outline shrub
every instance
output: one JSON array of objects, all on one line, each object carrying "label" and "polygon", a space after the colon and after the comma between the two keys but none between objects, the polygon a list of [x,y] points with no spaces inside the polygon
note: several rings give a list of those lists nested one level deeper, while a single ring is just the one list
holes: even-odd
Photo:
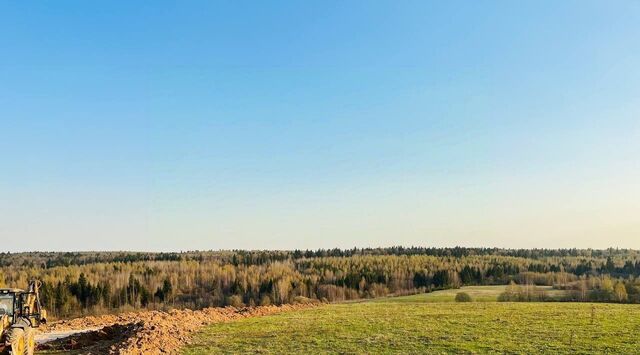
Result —
[{"label": "shrub", "polygon": [[312,304],[319,303],[319,301],[315,299],[311,299],[303,296],[295,296],[292,303],[295,304]]},{"label": "shrub", "polygon": [[237,295],[233,295],[226,298],[226,304],[233,307],[244,307],[245,305],[242,300],[242,297]]},{"label": "shrub", "polygon": [[260,305],[263,306],[267,306],[272,304],[270,297],[267,295],[263,295],[260,301]]},{"label": "shrub", "polygon": [[456,294],[455,299],[456,302],[472,302],[472,298],[471,297],[468,293],[464,292],[460,292]]}]

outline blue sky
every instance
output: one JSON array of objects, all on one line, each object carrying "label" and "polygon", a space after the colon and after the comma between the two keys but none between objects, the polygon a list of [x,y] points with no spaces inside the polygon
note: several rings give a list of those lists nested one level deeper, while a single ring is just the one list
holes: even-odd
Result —
[{"label": "blue sky", "polygon": [[1,2],[0,8],[0,237],[26,241],[4,246],[2,250],[175,250],[232,248],[269,249],[403,245],[531,247],[640,247],[640,7],[637,1],[428,2],[424,1],[326,2],[164,2],[160,1],[60,2]]}]

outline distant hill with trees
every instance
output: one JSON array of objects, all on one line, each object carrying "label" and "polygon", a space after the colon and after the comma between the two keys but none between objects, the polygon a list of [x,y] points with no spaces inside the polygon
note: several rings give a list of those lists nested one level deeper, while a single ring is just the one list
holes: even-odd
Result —
[{"label": "distant hill with trees", "polygon": [[294,302],[298,297],[336,301],[418,293],[470,285],[512,284],[504,300],[531,300],[529,296],[536,285],[545,285],[569,291],[566,301],[640,302],[640,251],[625,249],[531,249],[399,247],[278,251],[191,251],[171,253],[123,252],[58,252],[0,253],[0,286],[25,287],[29,279],[36,278],[43,280],[42,294],[45,305],[53,316],[65,317],[83,314],[115,312],[142,308],[155,309],[177,307],[203,308],[208,306],[278,304]]}]

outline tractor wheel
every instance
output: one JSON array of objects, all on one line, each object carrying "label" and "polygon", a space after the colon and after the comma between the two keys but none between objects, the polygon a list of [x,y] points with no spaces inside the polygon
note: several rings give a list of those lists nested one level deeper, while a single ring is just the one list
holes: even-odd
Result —
[{"label": "tractor wheel", "polygon": [[13,355],[25,355],[25,343],[24,330],[20,328],[11,328],[8,332],[6,340],[10,345],[11,353]]},{"label": "tractor wheel", "polygon": [[35,332],[33,328],[29,327],[25,329],[24,337],[25,343],[25,354],[28,355],[34,355],[35,349]]}]

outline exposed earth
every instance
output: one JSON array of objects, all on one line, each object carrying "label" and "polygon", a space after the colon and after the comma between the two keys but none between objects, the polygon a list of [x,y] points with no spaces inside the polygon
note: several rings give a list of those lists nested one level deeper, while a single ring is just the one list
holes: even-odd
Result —
[{"label": "exposed earth", "polygon": [[59,321],[40,327],[38,338],[38,351],[52,354],[62,353],[83,354],[158,354],[175,353],[180,347],[189,342],[192,333],[207,325],[250,317],[254,317],[318,306],[319,302],[309,302],[276,306],[208,308],[196,311],[186,309],[184,310],[134,312],[116,315],[93,316]]}]

